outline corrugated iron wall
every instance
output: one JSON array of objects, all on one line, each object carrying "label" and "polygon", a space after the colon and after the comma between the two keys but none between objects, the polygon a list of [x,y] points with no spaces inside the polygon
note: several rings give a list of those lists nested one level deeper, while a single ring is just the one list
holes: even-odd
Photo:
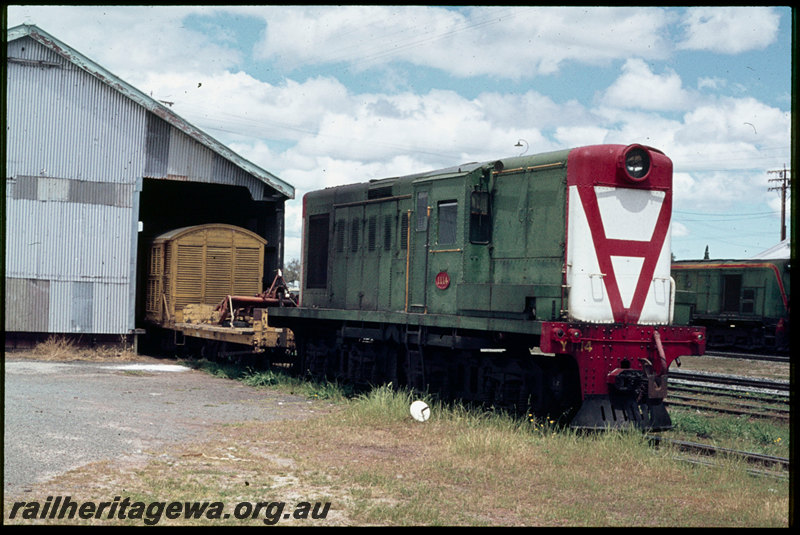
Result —
[{"label": "corrugated iron wall", "polygon": [[31,39],[23,38],[8,43],[7,83],[6,213],[6,331],[124,334],[134,328],[135,283],[138,198],[144,166],[145,110],[96,78]]},{"label": "corrugated iron wall", "polygon": [[[276,190],[225,156],[226,149],[211,150],[212,139],[107,72],[97,74],[96,65],[87,65],[79,54],[70,53],[71,61],[27,35],[7,43],[6,247],[6,332],[126,334],[136,327],[137,244],[140,196],[145,179],[210,183],[246,187],[254,200],[274,199]],[[279,250],[282,228],[271,239]]]},{"label": "corrugated iron wall", "polygon": [[167,179],[171,180],[223,184],[248,188],[253,199],[260,200],[273,194],[273,190],[233,163],[199,143],[190,136],[168,124],[167,122],[153,114],[148,114],[147,121],[146,161],[144,174],[145,178]]}]

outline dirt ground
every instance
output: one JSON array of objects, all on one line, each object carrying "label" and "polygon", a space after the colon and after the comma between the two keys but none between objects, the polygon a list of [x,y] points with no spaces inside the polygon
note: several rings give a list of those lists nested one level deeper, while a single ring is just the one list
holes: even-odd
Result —
[{"label": "dirt ground", "polygon": [[225,426],[240,422],[276,425],[313,416],[322,408],[323,403],[264,389],[257,389],[182,366],[176,361],[126,353],[118,355],[100,355],[95,352],[54,355],[44,355],[31,351],[16,351],[5,354],[4,490],[6,499],[28,495],[37,487],[56,477],[91,463],[109,462],[118,466],[112,471],[120,476],[118,488],[124,488],[124,475],[129,466],[141,466],[169,449],[206,441],[218,435]]}]

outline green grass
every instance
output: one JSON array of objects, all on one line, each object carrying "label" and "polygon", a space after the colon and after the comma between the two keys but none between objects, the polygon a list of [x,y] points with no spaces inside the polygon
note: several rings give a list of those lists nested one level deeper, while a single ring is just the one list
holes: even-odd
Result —
[{"label": "green grass", "polygon": [[[383,385],[361,393],[338,385],[304,381],[283,373],[202,362],[195,365],[214,375],[251,385],[305,396],[316,407],[327,407],[308,418],[265,425],[261,422],[230,422],[216,437],[202,443],[188,443],[153,454],[146,465],[128,468],[121,478],[119,468],[109,462],[83,468],[58,478],[25,497],[30,500],[68,491],[75,500],[107,499],[122,492],[144,502],[168,499],[222,501],[228,508],[237,502],[270,500],[331,502],[331,512],[325,520],[281,522],[294,525],[401,526],[740,527],[785,527],[789,525],[789,481],[750,475],[744,464],[725,460],[711,466],[686,463],[670,447],[652,448],[644,434],[633,430],[601,433],[582,433],[525,415],[517,416],[421,396],[431,406],[431,419],[419,423],[410,416],[409,406],[419,396]],[[783,436],[763,422],[712,419],[675,411],[673,417],[678,433],[721,441],[741,437],[744,444],[768,444]],[[192,525],[263,525],[262,521],[229,519],[225,521],[190,521]],[[111,519],[102,524],[125,524]]]},{"label": "green grass", "polygon": [[[504,412],[471,407],[457,401],[446,403],[429,394],[421,396],[387,385],[375,387],[365,392],[358,392],[350,386],[333,382],[305,380],[279,370],[258,370],[233,364],[194,359],[186,364],[216,376],[236,380],[253,387],[269,387],[311,399],[327,400],[349,404],[349,409],[345,414],[367,424],[375,425],[408,420],[410,403],[419,398],[430,406],[433,420],[456,422],[471,427],[521,432],[531,436],[561,434],[570,434],[570,430],[551,420],[536,418],[529,414],[525,417],[510,415]],[[790,430],[787,424],[743,417],[710,414],[673,408],[670,412],[674,429],[663,434],[670,437],[759,453],[788,457],[790,446]]]},{"label": "green grass", "polygon": [[775,422],[764,419],[750,419],[746,417],[732,416],[673,409],[671,413],[674,429],[664,435],[736,449],[777,456],[789,457],[790,445],[790,429],[788,424]]}]

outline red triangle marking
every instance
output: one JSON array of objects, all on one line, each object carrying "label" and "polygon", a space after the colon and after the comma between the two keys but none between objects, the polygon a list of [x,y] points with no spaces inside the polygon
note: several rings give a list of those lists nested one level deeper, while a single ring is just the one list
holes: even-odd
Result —
[{"label": "red triangle marking", "polygon": [[[669,227],[671,212],[671,191],[666,191],[652,237],[649,241],[641,241],[614,239],[607,239],[601,216],[596,193],[593,186],[577,186],[580,197],[592,236],[600,271],[606,275],[603,279],[612,309],[614,321],[618,323],[636,323],[639,319],[646,300],[649,288]],[[644,260],[630,306],[627,310],[623,304],[618,284],[611,260],[611,256],[643,257]]]}]

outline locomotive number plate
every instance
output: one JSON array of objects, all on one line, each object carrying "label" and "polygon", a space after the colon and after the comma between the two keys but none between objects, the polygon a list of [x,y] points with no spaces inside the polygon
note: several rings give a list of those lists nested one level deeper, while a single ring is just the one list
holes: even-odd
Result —
[{"label": "locomotive number plate", "polygon": [[443,271],[437,274],[435,280],[436,287],[442,290],[447,289],[450,284],[450,278],[447,272]]}]

